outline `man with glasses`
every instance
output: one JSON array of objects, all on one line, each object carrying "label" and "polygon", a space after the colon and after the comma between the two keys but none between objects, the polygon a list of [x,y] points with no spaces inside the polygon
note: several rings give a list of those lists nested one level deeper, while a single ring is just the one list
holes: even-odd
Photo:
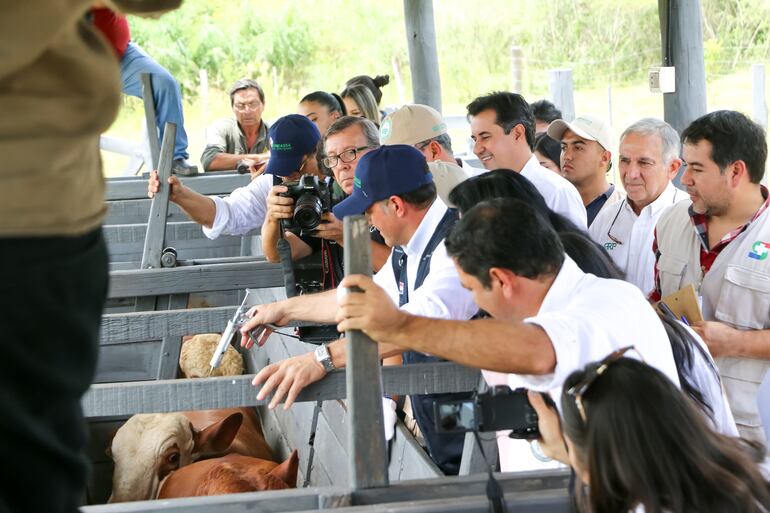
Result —
[{"label": "man with glasses", "polygon": [[626,280],[636,285],[646,295],[654,289],[654,273],[655,257],[652,248],[655,225],[663,212],[672,205],[688,197],[671,183],[681,165],[679,134],[667,123],[659,119],[645,118],[632,124],[621,135],[619,149],[619,169],[626,196],[623,200],[604,209],[598,214],[589,228],[591,238],[604,247],[612,259],[626,275]]},{"label": "man with glasses", "polygon": [[235,119],[229,118],[219,120],[207,132],[206,146],[201,157],[201,163],[205,171],[235,169],[240,161],[248,165],[253,175],[267,159],[270,144],[268,138],[268,127],[262,118],[265,105],[265,96],[261,87],[256,81],[249,79],[240,79],[232,86],[229,93]]},{"label": "man with glasses", "polygon": [[[494,318],[466,321],[454,321],[417,316],[389,306],[386,292],[370,279],[359,275],[344,278],[341,287],[360,287],[364,293],[351,292],[341,299],[337,317],[339,330],[361,329],[384,347],[399,347],[436,355],[467,366],[483,369],[487,382],[559,393],[564,380],[570,373],[618,348],[633,344],[650,364],[665,373],[677,385],[677,371],[666,332],[655,312],[637,288],[622,281],[599,278],[581,271],[566,254],[554,229],[530,207],[521,201],[506,198],[483,202],[463,215],[445,241],[446,248],[455,265],[462,285],[472,293],[476,304]],[[502,471],[534,468],[538,463],[513,440],[504,436],[499,439]]]}]

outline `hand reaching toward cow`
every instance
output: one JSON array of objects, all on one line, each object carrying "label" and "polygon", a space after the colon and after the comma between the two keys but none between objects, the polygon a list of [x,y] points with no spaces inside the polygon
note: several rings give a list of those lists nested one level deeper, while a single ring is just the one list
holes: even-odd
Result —
[{"label": "hand reaching toward cow", "polygon": [[[270,324],[281,326],[285,325],[291,320],[284,311],[282,302],[276,302],[267,304],[257,305],[251,308],[246,314],[251,318],[240,327],[241,339],[240,346],[250,350],[255,340],[249,333],[255,330],[257,346],[262,347],[272,333],[272,329],[265,325]],[[262,327],[262,331],[258,330]]]},{"label": "hand reaching toward cow", "polygon": [[323,378],[327,374],[312,352],[284,360],[264,367],[255,377],[252,382],[253,386],[263,385],[256,396],[259,401],[263,400],[272,393],[273,395],[268,407],[273,410],[285,397],[284,409],[290,408],[299,394],[306,386]]}]

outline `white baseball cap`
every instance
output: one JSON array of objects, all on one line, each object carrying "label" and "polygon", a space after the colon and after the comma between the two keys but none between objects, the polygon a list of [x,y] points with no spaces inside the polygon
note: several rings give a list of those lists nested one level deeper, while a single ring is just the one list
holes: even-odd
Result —
[{"label": "white baseball cap", "polygon": [[380,129],[380,140],[382,145],[389,145],[404,144],[412,146],[447,133],[447,125],[439,112],[429,106],[417,104],[413,104],[404,106],[390,114],[383,120]]},{"label": "white baseball cap", "polygon": [[587,115],[582,115],[577,117],[570,123],[562,119],[558,119],[550,123],[547,129],[547,135],[558,141],[562,140],[565,131],[568,129],[583,139],[595,141],[599,143],[605,150],[612,151],[612,130],[609,124],[602,119],[595,116]]},{"label": "white baseball cap", "polygon": [[449,200],[449,194],[454,187],[469,177],[463,168],[453,163],[438,160],[427,164],[433,176],[433,180],[435,184],[439,198],[449,207],[453,209],[454,205]]}]

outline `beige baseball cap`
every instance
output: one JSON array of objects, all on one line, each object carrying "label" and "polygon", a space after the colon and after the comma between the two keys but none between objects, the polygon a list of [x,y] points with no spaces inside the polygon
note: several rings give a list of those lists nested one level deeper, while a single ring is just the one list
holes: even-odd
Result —
[{"label": "beige baseball cap", "polygon": [[583,115],[576,117],[570,124],[560,118],[550,123],[547,129],[548,136],[561,142],[564,132],[568,129],[580,137],[587,140],[597,141],[605,150],[612,151],[612,131],[609,124],[600,118],[589,115]]},{"label": "beige baseball cap", "polygon": [[383,120],[380,126],[380,140],[382,145],[389,145],[404,144],[413,146],[419,143],[436,137],[447,132],[447,126],[440,113],[429,106],[417,104],[412,104],[404,106],[390,114]]},{"label": "beige baseball cap", "polygon": [[449,200],[449,194],[454,187],[469,177],[468,173],[461,167],[453,163],[438,160],[428,163],[439,198],[450,208],[454,207]]}]

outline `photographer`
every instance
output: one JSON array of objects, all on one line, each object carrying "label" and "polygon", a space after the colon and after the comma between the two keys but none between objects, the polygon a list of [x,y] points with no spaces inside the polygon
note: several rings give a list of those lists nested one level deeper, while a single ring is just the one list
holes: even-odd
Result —
[{"label": "photographer", "polygon": [[[292,260],[299,260],[317,251],[321,252],[323,275],[321,283],[334,288],[343,276],[342,264],[343,258],[340,243],[342,239],[342,223],[330,212],[331,204],[330,187],[317,167],[316,151],[321,137],[316,125],[305,116],[294,114],[282,117],[270,127],[272,147],[267,173],[274,175],[274,182],[281,178],[285,184],[274,185],[267,198],[267,214],[261,230],[263,251],[268,261],[273,262],[281,261],[276,244],[282,236],[290,244]],[[295,182],[303,176],[318,177],[317,181],[308,178],[307,183],[314,183],[315,187],[306,191],[309,199],[318,198],[317,204],[310,207],[319,209],[309,213],[307,208],[301,211],[320,217],[321,223],[311,230],[299,229],[294,233],[285,229],[287,222],[295,225],[295,198],[300,195],[289,191],[297,189]]]},{"label": "photographer", "polygon": [[684,396],[663,373],[637,360],[625,357],[634,353],[633,347],[625,347],[611,353],[600,361],[590,363],[569,375],[563,385],[561,396],[562,425],[556,411],[545,404],[539,394],[529,393],[529,399],[539,416],[540,445],[546,454],[572,466],[580,484],[575,493],[578,511],[649,512],[767,512],[770,508],[770,486],[756,464],[764,458],[764,448],[713,431],[693,403]]}]

